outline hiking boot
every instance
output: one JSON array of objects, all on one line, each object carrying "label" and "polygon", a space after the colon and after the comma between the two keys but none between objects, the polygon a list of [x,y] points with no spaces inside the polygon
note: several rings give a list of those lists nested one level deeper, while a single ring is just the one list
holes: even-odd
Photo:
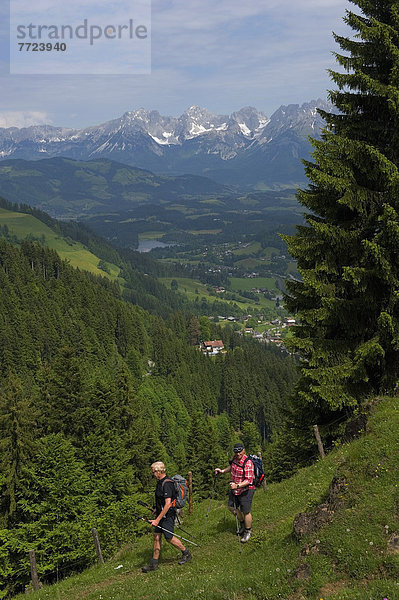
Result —
[{"label": "hiking boot", "polygon": [[158,569],[158,564],[151,563],[146,566],[142,567],[142,571],[143,573],[147,573],[151,571],[154,571]]},{"label": "hiking boot", "polygon": [[246,529],[243,536],[241,538],[241,543],[244,543],[248,542],[251,536],[251,530]]},{"label": "hiking boot", "polygon": [[181,565],[186,563],[192,559],[192,554],[188,551],[185,553],[183,553],[182,557],[178,562],[179,565]]}]

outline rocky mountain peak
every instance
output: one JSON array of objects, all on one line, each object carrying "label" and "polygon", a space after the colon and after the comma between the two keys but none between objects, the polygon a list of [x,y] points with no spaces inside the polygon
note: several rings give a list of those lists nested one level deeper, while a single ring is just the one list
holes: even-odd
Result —
[{"label": "rocky mountain peak", "polygon": [[[230,115],[215,114],[205,108],[195,105],[191,106],[178,117],[163,116],[156,110],[147,110],[142,107],[126,112],[119,118],[80,130],[74,130],[46,125],[20,129],[14,128],[0,129],[0,158],[40,159],[60,156],[82,160],[107,158],[141,168],[163,173],[180,174],[188,173],[213,177],[218,181],[229,184],[233,180],[238,185],[261,181],[263,185],[269,176],[283,178],[285,173],[300,173],[304,173],[300,158],[306,157],[309,150],[308,136],[317,137],[324,122],[317,112],[317,106],[331,112],[333,106],[322,100],[313,101],[301,104],[283,105],[269,118],[262,112],[251,106],[245,106]],[[280,167],[276,170],[277,156]]]},{"label": "rocky mountain peak", "polygon": [[300,137],[311,135],[317,136],[324,125],[324,121],[317,111],[317,107],[329,111],[333,110],[333,105],[323,100],[319,99],[304,103],[302,105],[296,104],[282,105],[273,113],[267,125],[264,129],[259,137],[259,144],[269,143],[279,135],[290,130],[295,130]]},{"label": "rocky mountain peak", "polygon": [[263,112],[259,112],[255,107],[247,106],[231,114],[231,120],[237,123],[245,136],[252,137],[258,135],[261,130],[268,124],[269,120]]}]

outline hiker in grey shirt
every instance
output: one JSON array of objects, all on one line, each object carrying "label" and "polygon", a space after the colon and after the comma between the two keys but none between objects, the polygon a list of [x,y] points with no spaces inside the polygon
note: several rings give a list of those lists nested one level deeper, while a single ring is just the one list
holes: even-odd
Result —
[{"label": "hiker in grey shirt", "polygon": [[175,487],[173,481],[167,477],[164,462],[157,461],[151,465],[152,473],[157,481],[157,485],[155,491],[155,507],[154,514],[156,515],[154,519],[150,520],[150,524],[154,527],[153,550],[153,556],[150,562],[147,566],[142,567],[142,572],[146,573],[157,569],[161,547],[162,532],[167,541],[182,552],[182,557],[178,562],[182,565],[189,561],[193,557],[187,548],[184,546],[179,538],[173,535],[176,512],[175,504],[176,494]]}]

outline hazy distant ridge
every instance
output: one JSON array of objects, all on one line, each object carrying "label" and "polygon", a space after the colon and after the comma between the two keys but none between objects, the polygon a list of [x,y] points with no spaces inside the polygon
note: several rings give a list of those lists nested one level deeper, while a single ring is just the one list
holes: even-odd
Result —
[{"label": "hazy distant ridge", "polygon": [[161,173],[178,174],[189,173],[208,176],[221,183],[236,185],[242,187],[277,187],[296,184],[304,180],[303,168],[300,159],[308,156],[310,148],[308,136],[319,137],[323,122],[317,111],[317,107],[329,110],[331,106],[321,99],[303,104],[282,106],[269,118],[263,113],[252,107],[246,107],[229,115],[217,115],[197,106],[192,106],[179,117],[163,116],[157,111],[148,111],[142,108],[127,112],[119,118],[99,125],[77,130],[47,125],[22,128],[0,128],[0,159],[11,159],[20,158],[28,160],[62,156],[79,160],[89,160],[107,158],[130,165]]}]

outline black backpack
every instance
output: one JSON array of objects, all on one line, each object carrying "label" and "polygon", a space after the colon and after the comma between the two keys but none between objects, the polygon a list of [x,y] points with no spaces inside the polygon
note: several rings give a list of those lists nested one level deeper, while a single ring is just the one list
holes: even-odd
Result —
[{"label": "black backpack", "polygon": [[253,485],[256,487],[260,487],[265,477],[265,475],[262,461],[260,457],[252,454],[247,457],[244,462],[242,466],[244,473],[245,477],[245,466],[248,460],[251,460],[254,466],[254,476]]}]

